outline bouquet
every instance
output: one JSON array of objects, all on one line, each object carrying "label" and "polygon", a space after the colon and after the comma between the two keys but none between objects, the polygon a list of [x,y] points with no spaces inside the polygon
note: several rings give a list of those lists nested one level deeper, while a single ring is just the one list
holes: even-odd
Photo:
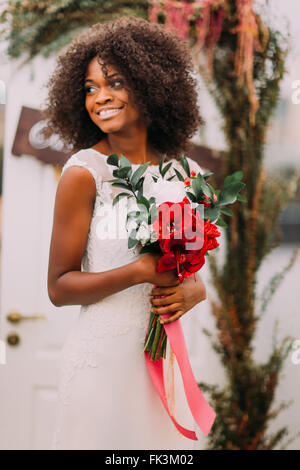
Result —
[{"label": "bouquet", "polygon": [[[213,173],[209,172],[202,174],[191,171],[187,158],[182,154],[180,161],[183,173],[172,167],[172,162],[165,163],[165,155],[160,161],[158,174],[143,176],[150,162],[142,163],[133,173],[131,163],[125,156],[111,155],[107,158],[107,163],[116,167],[113,171],[114,179],[108,181],[113,185],[127,190],[118,194],[113,201],[113,205],[125,196],[133,201],[127,214],[126,227],[128,234],[128,248],[140,246],[140,253],[152,252],[161,254],[157,267],[159,273],[175,268],[180,282],[200,270],[205,263],[205,256],[209,255],[209,251],[216,249],[219,245],[217,238],[220,234],[217,226],[226,227],[226,223],[221,215],[233,216],[232,211],[226,207],[237,200],[245,201],[244,197],[239,194],[246,184],[242,182],[243,172],[237,171],[225,178],[222,191],[215,189],[207,181]],[[150,360],[156,361],[166,357],[167,336],[164,327],[159,320],[159,316],[151,311],[147,331],[145,336],[144,351],[148,351]],[[167,171],[174,169],[174,174],[165,180]],[[172,180],[177,176],[177,182]]]}]

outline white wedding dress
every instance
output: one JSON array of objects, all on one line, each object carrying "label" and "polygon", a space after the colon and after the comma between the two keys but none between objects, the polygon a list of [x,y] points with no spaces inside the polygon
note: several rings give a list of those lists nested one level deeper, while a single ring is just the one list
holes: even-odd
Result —
[{"label": "white wedding dress", "polygon": [[[93,304],[81,306],[80,314],[67,336],[62,352],[56,423],[51,449],[80,450],[168,449],[173,450],[194,449],[194,442],[180,434],[175,427],[162,404],[149,375],[143,353],[144,339],[151,307],[148,293],[152,288],[152,284],[144,283],[129,288],[109,296]],[[112,172],[114,167],[106,163],[107,156],[90,148],[81,150],[70,157],[63,167],[63,171],[72,166],[82,166],[93,175],[96,185],[97,193],[86,246],[82,261],[82,271],[93,272],[102,272],[116,268],[134,261],[139,256],[137,248],[128,249],[128,241],[124,238],[105,238],[99,235],[104,226],[112,228],[112,216],[118,205],[112,206],[112,199],[119,192],[124,192],[121,188],[113,187],[106,181],[113,178]],[[174,364],[175,418],[179,424],[200,434],[186,402],[181,376],[175,359]],[[168,346],[164,372],[168,388],[170,379],[168,365],[170,351]],[[167,172],[166,177],[174,174],[173,166],[184,174],[179,161],[173,160],[173,165]],[[151,174],[158,172],[158,165],[149,165],[146,171],[147,179],[152,179]],[[191,170],[204,172],[195,161],[188,158]],[[199,303],[190,311],[199,309]],[[132,164],[133,170],[139,166]]]}]

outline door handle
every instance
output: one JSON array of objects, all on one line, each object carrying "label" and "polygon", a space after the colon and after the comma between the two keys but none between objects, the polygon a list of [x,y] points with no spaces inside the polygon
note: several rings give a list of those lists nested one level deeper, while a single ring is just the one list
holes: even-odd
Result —
[{"label": "door handle", "polygon": [[6,319],[11,323],[15,324],[20,322],[24,320],[40,320],[45,319],[47,318],[43,315],[23,315],[21,314],[17,311],[12,311],[7,315]]}]

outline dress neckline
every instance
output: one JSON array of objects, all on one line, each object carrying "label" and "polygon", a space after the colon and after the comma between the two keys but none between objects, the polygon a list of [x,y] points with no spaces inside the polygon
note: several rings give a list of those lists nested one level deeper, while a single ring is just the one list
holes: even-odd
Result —
[{"label": "dress neckline", "polygon": [[[107,158],[108,158],[108,155],[104,154],[97,150],[91,147],[88,149],[91,150]],[[143,164],[141,163],[132,163],[130,164],[134,167],[137,167]],[[147,167],[159,167],[159,163],[155,164],[151,164]],[[170,161],[174,160],[175,159],[171,159]],[[146,161],[145,163],[147,163]]]}]

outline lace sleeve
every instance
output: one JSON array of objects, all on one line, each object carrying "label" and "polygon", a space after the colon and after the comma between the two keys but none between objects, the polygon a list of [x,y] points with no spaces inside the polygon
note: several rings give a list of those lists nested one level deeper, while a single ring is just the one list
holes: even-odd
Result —
[{"label": "lace sleeve", "polygon": [[85,161],[80,158],[75,154],[74,154],[67,160],[63,167],[61,172],[61,176],[66,169],[72,166],[80,166],[86,168],[92,175],[94,179],[96,186],[97,196],[98,194],[99,196],[102,183],[102,176],[98,175],[96,170],[90,165]]}]

